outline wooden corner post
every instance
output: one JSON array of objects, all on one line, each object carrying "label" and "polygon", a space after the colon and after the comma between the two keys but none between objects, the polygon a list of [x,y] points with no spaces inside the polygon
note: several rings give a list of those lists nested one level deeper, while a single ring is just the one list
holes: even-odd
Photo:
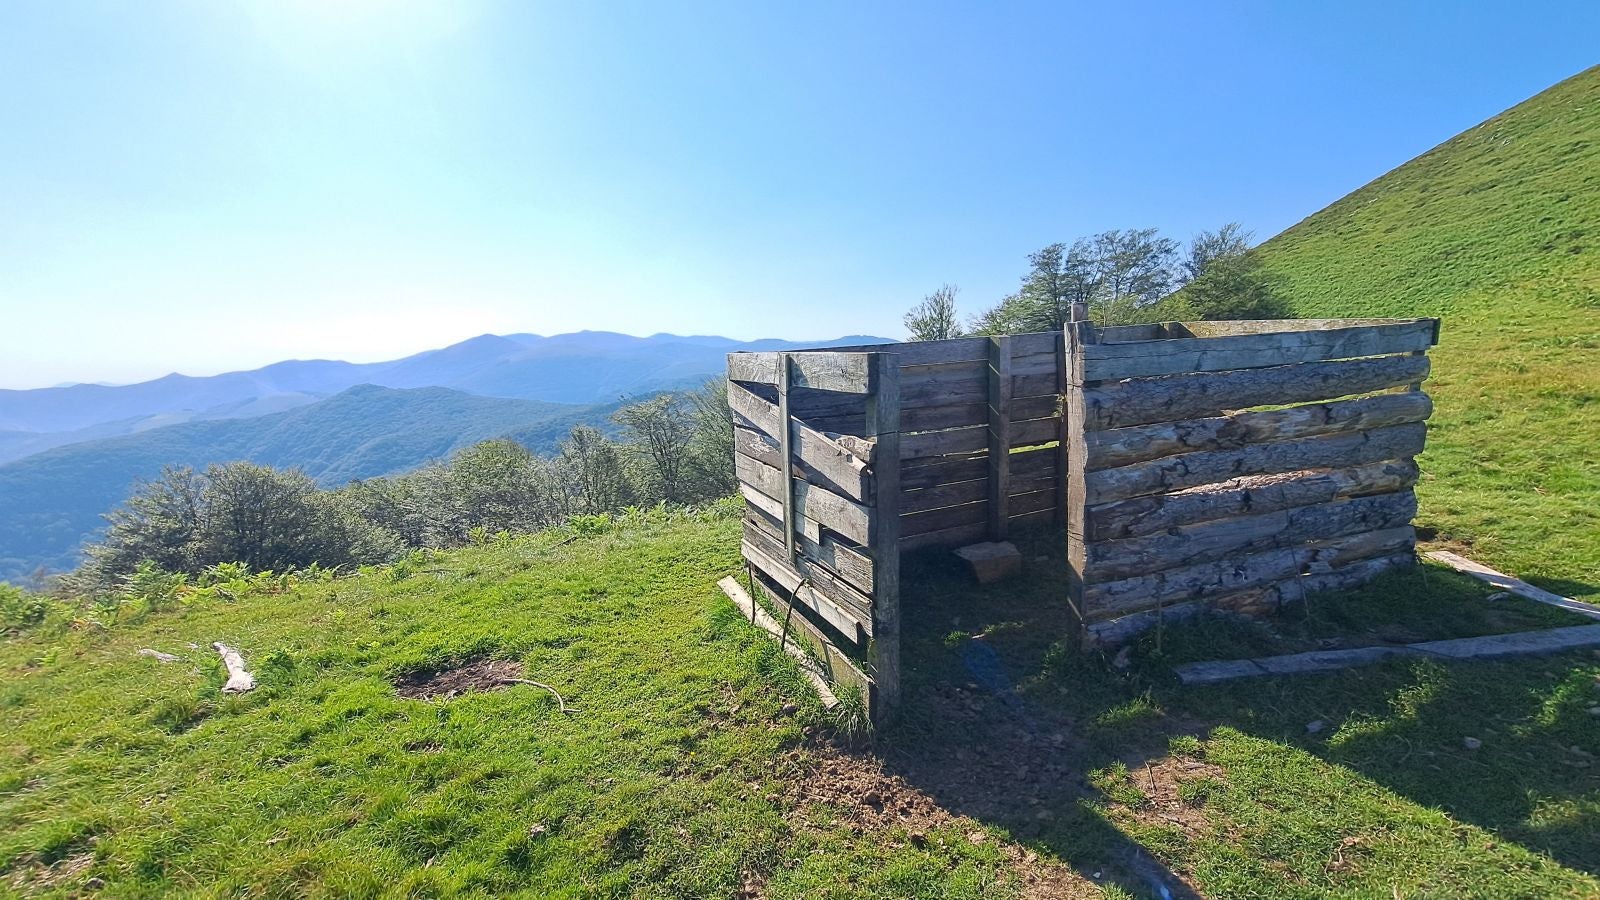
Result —
[{"label": "wooden corner post", "polygon": [[1087,510],[1085,485],[1087,456],[1084,347],[1097,342],[1096,331],[1088,319],[1086,303],[1073,303],[1071,319],[1064,327],[1064,388],[1062,433],[1064,476],[1060,501],[1065,513],[1065,528],[1068,570],[1068,600],[1082,627],[1084,622],[1084,592],[1087,556],[1085,543]]},{"label": "wooden corner post", "polygon": [[1010,410],[1012,391],[1012,338],[1007,335],[990,337],[988,351],[988,536],[990,541],[1002,541],[1008,537],[1008,499],[1010,492]]},{"label": "wooden corner post", "polygon": [[791,567],[795,565],[797,550],[793,446],[792,442],[793,432],[790,408],[790,397],[792,377],[791,355],[785,352],[778,355],[777,383],[778,417],[779,470],[782,477],[782,506],[786,562]]},{"label": "wooden corner post", "polygon": [[869,655],[876,694],[868,699],[873,720],[881,721],[900,704],[900,546],[900,375],[896,353],[869,353],[869,389],[866,411],[867,437],[875,439],[869,548],[873,561],[873,589],[872,604],[873,632]]}]

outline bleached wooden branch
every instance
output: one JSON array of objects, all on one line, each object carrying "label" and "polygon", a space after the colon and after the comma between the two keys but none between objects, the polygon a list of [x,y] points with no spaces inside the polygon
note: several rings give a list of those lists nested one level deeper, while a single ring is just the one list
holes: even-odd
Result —
[{"label": "bleached wooden branch", "polygon": [[238,651],[219,642],[214,642],[212,646],[220,654],[229,674],[228,680],[221,690],[225,693],[243,693],[251,690],[257,685],[254,676],[246,670],[244,661]]}]

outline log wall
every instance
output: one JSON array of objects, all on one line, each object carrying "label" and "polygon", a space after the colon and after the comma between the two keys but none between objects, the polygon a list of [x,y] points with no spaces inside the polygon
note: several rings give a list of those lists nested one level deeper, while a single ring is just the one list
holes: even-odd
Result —
[{"label": "log wall", "polygon": [[1430,371],[1426,351],[1437,341],[1437,319],[1409,320],[1294,320],[1182,323],[1104,329],[1076,320],[1066,328],[1067,531],[1071,599],[1090,641],[1122,640],[1160,621],[1163,612],[1187,614],[1205,606],[1257,612],[1302,598],[1310,590],[1352,586],[1387,568],[1413,562],[1416,465],[1433,405],[1420,386]]}]

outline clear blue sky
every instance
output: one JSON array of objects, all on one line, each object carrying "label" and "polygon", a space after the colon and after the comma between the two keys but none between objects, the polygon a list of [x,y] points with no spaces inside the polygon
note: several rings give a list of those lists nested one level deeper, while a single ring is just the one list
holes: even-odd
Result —
[{"label": "clear blue sky", "polygon": [[0,387],[34,387],[67,380],[138,380],[174,370],[205,374],[293,357],[390,358],[486,332],[605,330],[815,338],[862,332],[899,336],[902,310],[944,281],[958,284],[968,313],[1013,290],[1032,248],[1109,228],[1155,226],[1175,237],[1237,219],[1265,238],[1429,147],[1599,60],[1600,3],[841,3],[623,4],[386,0],[124,1],[8,0],[0,15]]}]

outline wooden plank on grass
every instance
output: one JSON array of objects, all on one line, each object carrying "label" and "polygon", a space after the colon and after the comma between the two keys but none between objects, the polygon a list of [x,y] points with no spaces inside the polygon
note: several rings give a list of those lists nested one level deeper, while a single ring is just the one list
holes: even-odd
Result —
[{"label": "wooden plank on grass", "polygon": [[1429,370],[1429,357],[1403,355],[1221,372],[1130,379],[1118,382],[1104,382],[1086,390],[1086,429],[1095,430],[1206,417],[1226,411],[1268,405],[1281,405],[1331,399],[1399,387],[1425,379]]},{"label": "wooden plank on grass", "polygon": [[[864,696],[870,695],[872,679],[861,671],[857,663],[836,644],[834,638],[803,615],[789,615],[787,622],[789,639],[802,641],[809,646],[822,666],[822,673],[836,694],[848,689],[860,690]],[[769,580],[756,573],[757,577],[752,580],[757,592],[776,609],[785,609],[789,602]],[[779,622],[780,631],[785,623]]]},{"label": "wooden plank on grass", "polygon": [[1437,322],[1437,319],[1415,318],[1327,318],[1320,319],[1213,320],[1167,323],[1169,328],[1174,327],[1181,329],[1190,337],[1212,337],[1232,335],[1339,329],[1355,327],[1381,325],[1401,325],[1419,322]]},{"label": "wooden plank on grass", "polygon": [[1423,319],[1397,324],[1382,324],[1323,329],[1269,332],[1155,341],[1095,345],[1086,353],[1085,378],[1092,381],[1279,366],[1328,360],[1426,351],[1434,342],[1434,320]]},{"label": "wooden plank on grass", "polygon": [[1423,554],[1428,558],[1475,577],[1501,590],[1538,602],[1557,607],[1592,618],[1600,618],[1600,608],[1552,593],[1524,581],[1448,551],[1436,550]]},{"label": "wooden plank on grass", "polygon": [[1278,410],[1237,412],[1222,416],[1126,427],[1090,433],[1086,438],[1089,471],[1125,466],[1185,452],[1228,449],[1344,431],[1364,431],[1387,426],[1424,421],[1430,417],[1434,405],[1424,393],[1403,393],[1382,395],[1291,407]]},{"label": "wooden plank on grass", "polygon": [[[802,649],[798,638],[791,635],[791,629],[782,625],[743,588],[732,575],[719,580],[718,585],[740,611],[746,619],[778,640],[782,650],[796,661],[798,667],[816,691],[825,709],[833,709],[839,703],[822,668]],[[831,646],[831,642],[824,641],[822,647]]]},{"label": "wooden plank on grass", "polygon": [[1421,421],[1358,432],[1341,432],[1276,443],[1256,444],[1234,449],[1185,453],[1086,474],[1085,501],[1092,505],[1149,494],[1171,492],[1245,476],[1357,465],[1418,455],[1424,448],[1427,427]]}]

